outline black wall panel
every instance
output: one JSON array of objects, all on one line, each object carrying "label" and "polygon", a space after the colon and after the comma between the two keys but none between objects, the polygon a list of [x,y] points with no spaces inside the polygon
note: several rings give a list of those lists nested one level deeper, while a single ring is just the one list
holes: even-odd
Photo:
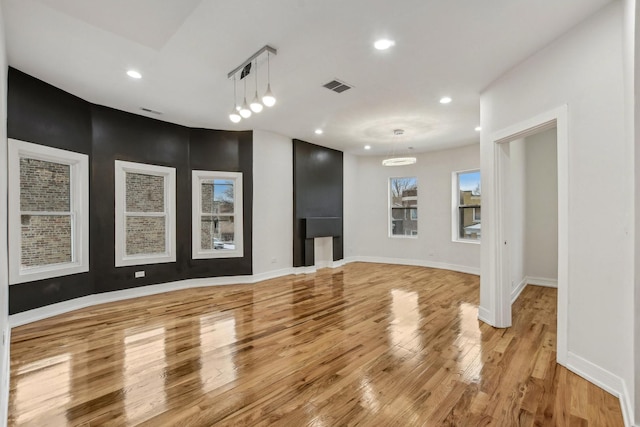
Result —
[{"label": "black wall panel", "polygon": [[[9,289],[9,306],[11,314],[91,294],[193,278],[252,274],[252,132],[240,132],[193,129],[91,104],[14,69],[9,69],[8,126],[9,137],[49,146],[90,154],[90,272],[86,273],[14,285]],[[115,268],[114,159],[172,167],[176,168],[176,250],[176,262]],[[191,169],[243,172],[244,198],[244,258],[191,260]],[[134,279],[134,271],[145,270],[146,278]]]},{"label": "black wall panel", "polygon": [[[191,259],[191,246],[188,247],[189,257],[188,270],[192,278],[213,276],[212,271],[217,276],[252,274],[252,212],[253,186],[252,131],[235,132],[200,129],[191,129],[189,183],[191,183],[191,170],[217,170],[243,173],[243,209],[244,215],[243,240],[244,258],[196,259]],[[191,216],[189,216],[189,231],[187,235],[191,236]],[[191,193],[189,189],[189,200]]]},{"label": "black wall panel", "polygon": [[[8,137],[34,143],[86,154],[91,156],[91,127],[90,104],[85,101],[10,67],[8,76],[9,80],[7,98],[8,115],[7,122]],[[89,272],[18,284],[9,286],[9,310],[11,314],[74,298],[89,295],[95,292],[93,270]]]},{"label": "black wall panel", "polygon": [[308,266],[314,265],[314,246],[312,238],[305,238],[305,218],[339,218],[339,230],[333,238],[333,261],[343,259],[343,152],[293,139],[293,158],[294,178],[293,183],[294,193],[293,234],[294,238],[293,247],[293,267]]}]

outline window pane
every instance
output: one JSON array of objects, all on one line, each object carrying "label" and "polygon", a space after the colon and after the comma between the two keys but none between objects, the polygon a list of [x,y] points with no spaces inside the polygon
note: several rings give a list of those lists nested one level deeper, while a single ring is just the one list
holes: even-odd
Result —
[{"label": "window pane", "polygon": [[25,268],[72,262],[72,246],[71,215],[21,215],[21,268]]},{"label": "window pane", "polygon": [[164,201],[164,177],[162,176],[126,172],[126,212],[165,212]]},{"label": "window pane", "polygon": [[477,210],[479,213],[479,208],[473,208],[459,207],[459,217],[460,221],[459,228],[459,237],[467,239],[481,239],[481,223],[478,216],[478,221],[474,217],[474,210]]},{"label": "window pane", "polygon": [[393,178],[390,180],[391,208],[391,236],[417,236],[418,202],[418,196],[417,179],[414,177],[405,177],[403,178]]},{"label": "window pane", "polygon": [[234,180],[216,179],[214,180],[208,180],[202,183],[201,192],[201,197],[202,213],[234,213]]},{"label": "window pane", "polygon": [[460,198],[459,202],[461,206],[468,205],[480,205],[481,197],[481,192],[480,171],[475,172],[461,173],[459,175],[459,188]]},{"label": "window pane", "polygon": [[458,234],[461,239],[472,239],[476,240],[481,238],[481,183],[479,170],[474,172],[458,173],[459,199],[459,215]]},{"label": "window pane", "polygon": [[152,217],[126,216],[126,228],[125,232],[126,236],[126,255],[149,254],[156,254],[165,253],[165,217]]},{"label": "window pane", "polygon": [[20,211],[29,211],[70,212],[70,166],[63,164],[27,158],[20,158]]},{"label": "window pane", "polygon": [[201,216],[201,249],[206,250],[210,249],[223,250],[223,249],[232,250],[236,250],[235,239],[234,216]]}]

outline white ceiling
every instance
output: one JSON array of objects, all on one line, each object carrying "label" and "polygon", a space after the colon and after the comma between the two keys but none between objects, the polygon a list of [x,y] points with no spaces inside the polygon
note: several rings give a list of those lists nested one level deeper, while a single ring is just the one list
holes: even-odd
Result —
[{"label": "white ceiling", "polygon": [[[380,154],[389,152],[394,128],[403,128],[406,134],[395,140],[405,147],[413,146],[417,152],[476,143],[479,137],[473,128],[479,124],[479,92],[495,79],[609,2],[605,0],[274,0],[2,0],[9,64],[14,67],[94,103],[189,126],[233,130],[262,129],[357,154]],[[277,105],[234,126],[227,118],[233,104],[233,84],[226,74],[267,43],[279,50],[271,61],[271,86],[278,99]],[[321,87],[335,77],[355,87],[339,95]],[[397,45],[388,51],[376,51],[371,44],[382,36],[393,39]],[[133,80],[124,73],[132,67],[144,75],[142,80]],[[454,98],[450,105],[440,105],[439,100],[444,94]],[[266,79],[262,62],[259,68],[261,92]],[[249,78],[247,98],[253,98],[254,80]],[[160,116],[139,111],[141,106],[162,112]],[[324,128],[324,135],[314,135],[315,128]],[[369,153],[362,150],[365,143],[374,147]]]}]

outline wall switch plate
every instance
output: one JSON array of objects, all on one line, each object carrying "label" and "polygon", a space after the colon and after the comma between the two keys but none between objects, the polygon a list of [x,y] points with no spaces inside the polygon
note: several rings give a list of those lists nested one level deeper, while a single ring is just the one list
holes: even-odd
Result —
[{"label": "wall switch plate", "polygon": [[145,271],[136,271],[135,274],[135,278],[141,278],[145,277]]}]

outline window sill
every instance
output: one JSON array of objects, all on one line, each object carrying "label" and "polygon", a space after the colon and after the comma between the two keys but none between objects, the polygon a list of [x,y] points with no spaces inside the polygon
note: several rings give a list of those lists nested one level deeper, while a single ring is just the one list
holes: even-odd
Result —
[{"label": "window sill", "polygon": [[452,239],[452,242],[455,243],[475,244],[477,245],[481,244],[481,240],[477,239]]},{"label": "window sill", "polygon": [[40,267],[36,267],[28,269],[21,269],[17,274],[13,273],[11,276],[10,285],[11,285],[53,278],[70,275],[87,272],[89,271],[88,263],[84,264],[80,263],[66,263]]},{"label": "window sill", "polygon": [[419,236],[417,235],[413,236],[405,235],[390,235],[389,238],[394,239],[412,239],[417,240]]},{"label": "window sill", "polygon": [[241,258],[245,255],[242,250],[235,250],[233,251],[227,251],[221,252],[223,251],[213,252],[200,252],[193,254],[192,259],[208,259],[231,258]]},{"label": "window sill", "polygon": [[121,259],[117,259],[115,265],[117,267],[132,266],[154,264],[163,263],[167,263],[176,262],[176,258],[175,255],[159,255],[156,254],[144,256],[145,255],[135,256],[129,256]]}]

